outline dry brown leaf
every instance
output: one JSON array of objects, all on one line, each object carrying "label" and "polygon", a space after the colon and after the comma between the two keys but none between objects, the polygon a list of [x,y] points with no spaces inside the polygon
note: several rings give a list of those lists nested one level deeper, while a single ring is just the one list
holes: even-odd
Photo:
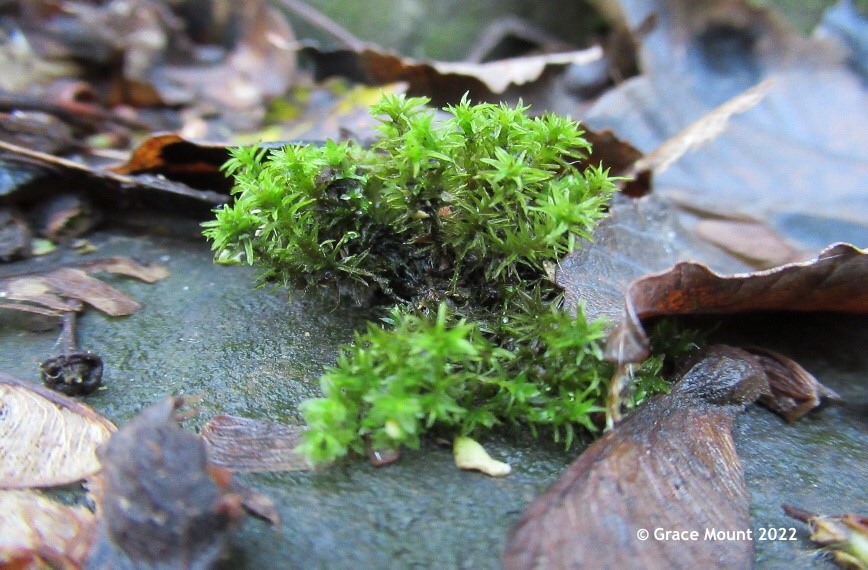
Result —
[{"label": "dry brown leaf", "polygon": [[814,376],[795,361],[779,353],[766,349],[754,347],[749,349],[763,367],[769,381],[770,392],[761,396],[759,401],[768,408],[781,415],[789,421],[794,422],[820,405],[822,399],[841,400],[840,396],[832,390],[822,385]]},{"label": "dry brown leaf", "polygon": [[[753,560],[753,540],[706,540],[705,529],[750,530],[750,499],[731,433],[735,415],[767,389],[764,373],[754,358],[744,351],[724,345],[710,348],[673,388],[670,394],[650,400],[585,451],[546,493],[531,504],[509,534],[503,564],[507,570],[579,568],[749,568]],[[696,540],[660,540],[653,533],[657,530],[696,532]]]},{"label": "dry brown leaf", "polygon": [[235,471],[246,472],[285,471],[310,470],[310,464],[294,450],[299,444],[304,427],[286,425],[246,418],[224,415],[218,415],[211,419],[202,430],[201,434],[208,446],[209,462]]},{"label": "dry brown leaf", "polygon": [[228,194],[232,186],[232,181],[219,170],[229,157],[227,144],[194,142],[181,137],[176,134],[156,134],[142,141],[134,150],[126,162],[110,169],[114,172],[123,175],[153,174],[182,182],[194,188],[209,189]]},{"label": "dry brown leaf", "polygon": [[20,381],[0,372],[0,460],[0,487],[5,489],[55,486],[76,482],[92,474],[100,468],[95,449],[107,440],[116,429],[112,423],[87,406],[38,385]]},{"label": "dry brown leaf", "polygon": [[0,308],[11,310],[30,311],[55,316],[71,309],[63,298],[83,301],[111,316],[126,316],[136,311],[142,306],[129,296],[104,282],[92,277],[87,273],[104,272],[128,276],[149,283],[153,283],[168,276],[168,269],[160,264],[144,265],[126,257],[117,256],[108,258],[88,261],[41,274],[26,275],[0,280]]},{"label": "dry brown leaf", "polygon": [[80,300],[111,316],[123,316],[131,314],[140,309],[141,305],[131,297],[117,289],[89,275],[81,269],[63,268],[40,277],[52,290],[65,297]]},{"label": "dry brown leaf", "polygon": [[81,267],[89,272],[104,272],[132,277],[147,283],[154,283],[169,276],[169,269],[164,265],[156,263],[148,265],[142,264],[128,257],[116,256],[83,264]]},{"label": "dry brown leaf", "polygon": [[55,293],[44,279],[31,276],[10,279],[0,284],[0,295],[5,299],[36,304],[55,311],[59,314],[68,310],[68,307],[64,300]]},{"label": "dry brown leaf", "polygon": [[386,52],[376,46],[368,45],[357,51],[341,51],[329,53],[308,50],[316,62],[318,78],[340,75],[371,84],[380,84],[407,82],[409,95],[422,95],[430,97],[435,105],[457,102],[466,91],[474,99],[488,99],[502,95],[511,87],[526,85],[539,80],[547,71],[563,69],[570,64],[584,65],[601,59],[603,55],[601,48],[595,46],[586,50],[513,58],[484,63],[444,62],[407,58]]},{"label": "dry brown leaf", "polygon": [[0,511],[3,515],[0,519],[0,568],[79,568],[85,557],[92,537],[94,514],[82,506],[70,506],[59,503],[37,492],[20,490],[0,490]]},{"label": "dry brown leaf", "polygon": [[868,275],[868,256],[865,251],[848,244],[837,244],[823,251],[816,260],[792,264],[761,272],[723,276],[715,273],[703,265],[689,262],[679,263],[666,272],[641,278],[633,282],[627,287],[623,321],[615,327],[607,340],[605,356],[608,361],[624,364],[643,361],[649,354],[648,339],[641,323],[643,318],[666,315],[714,314],[756,311],[824,311],[868,314],[868,289],[864,286]]},{"label": "dry brown leaf", "polygon": [[[150,79],[165,102],[185,103],[207,101],[215,103],[228,115],[248,111],[264,112],[264,106],[269,98],[283,94],[294,79],[296,68],[295,37],[285,18],[264,0],[257,0],[239,4],[242,36],[235,47],[220,64],[211,66],[193,66],[169,65],[155,66]],[[181,99],[177,99],[174,94],[181,91]]]}]

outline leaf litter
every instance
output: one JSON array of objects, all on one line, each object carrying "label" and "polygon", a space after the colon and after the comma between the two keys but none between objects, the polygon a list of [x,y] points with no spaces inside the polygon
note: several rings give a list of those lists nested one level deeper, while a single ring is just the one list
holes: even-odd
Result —
[{"label": "leaf litter", "polygon": [[[280,521],[275,505],[267,496],[232,480],[232,472],[208,461],[205,439],[180,428],[177,423],[190,414],[178,412],[187,400],[171,397],[150,407],[119,431],[110,422],[83,404],[45,389],[4,375],[0,377],[2,395],[1,436],[0,503],[5,514],[0,526],[0,562],[33,567],[42,563],[64,567],[133,568],[160,566],[207,568],[222,554],[226,538],[247,512],[276,526]],[[86,478],[96,503],[95,513],[81,505],[68,506],[32,490],[15,490],[66,485]]]},{"label": "leaf litter", "polygon": [[[768,108],[762,108],[750,113],[743,122],[737,122],[725,133],[700,152],[682,158],[665,174],[660,168],[654,173],[655,193],[627,207],[625,201],[615,203],[612,210],[614,221],[608,229],[600,226],[600,236],[619,241],[613,249],[611,242],[604,251],[591,254],[596,255],[604,270],[599,281],[586,280],[602,294],[589,296],[589,306],[596,305],[600,313],[616,318],[620,317],[626,287],[635,280],[647,274],[664,271],[677,262],[689,259],[702,262],[712,269],[728,274],[745,272],[758,265],[770,267],[789,261],[790,252],[783,248],[784,253],[764,254],[760,260],[745,255],[744,242],[740,243],[719,239],[729,229],[722,226],[719,219],[709,220],[701,219],[691,228],[696,219],[684,215],[686,211],[723,211],[730,217],[739,219],[744,217],[746,205],[751,202],[743,199],[746,191],[752,196],[760,196],[760,219],[754,221],[761,230],[771,224],[784,235],[782,243],[796,251],[793,255],[801,253],[801,247],[793,247],[791,240],[801,243],[803,234],[792,235],[780,229],[784,226],[780,220],[798,213],[813,212],[816,198],[804,193],[798,195],[795,208],[791,211],[777,211],[774,204],[787,204],[787,200],[781,200],[777,195],[766,197],[767,183],[745,175],[747,170],[756,170],[766,176],[766,168],[771,169],[768,178],[779,188],[787,188],[794,177],[777,177],[778,170],[788,164],[781,161],[782,167],[777,166],[773,159],[763,163],[758,167],[753,157],[743,157],[744,153],[734,152],[731,146],[749,148],[744,142],[749,139],[772,140],[776,137],[765,136],[764,128],[777,127],[778,122],[770,120]],[[656,31],[653,27],[647,38],[639,38],[638,43],[643,45],[645,75],[626,83],[610,93],[610,98],[604,97],[588,117],[591,123],[603,127],[614,127],[620,135],[646,150],[653,148],[677,133],[674,129],[688,125],[691,120],[720,103],[723,92],[732,96],[757,81],[762,74],[750,73],[736,77],[737,81],[725,77],[727,88],[718,90],[695,86],[703,84],[700,79],[693,84],[659,73],[662,68],[661,53],[671,56],[666,50],[671,48],[670,41],[680,46],[686,35],[676,34],[663,38],[660,30],[670,31],[682,28],[692,32],[698,41],[688,45],[687,66],[702,59],[693,56],[709,45],[714,45],[715,35],[727,30],[723,24],[732,26],[739,34],[744,28],[761,29],[755,37],[772,37],[774,46],[791,54],[800,52],[787,44],[795,43],[787,34],[770,24],[762,12],[748,12],[757,17],[757,23],[720,12],[715,13],[715,19],[707,25],[693,16],[683,3],[666,1],[665,6],[676,8],[670,12],[657,10],[658,18]],[[774,101],[774,111],[786,110],[795,89],[799,89],[810,98],[816,94],[809,88],[804,90],[805,80],[787,68],[770,96]],[[630,214],[629,210],[640,210],[647,207],[656,213],[650,218],[640,220],[638,228],[644,224],[665,229],[661,239],[651,232],[645,235],[635,230],[635,236],[622,238],[609,230],[620,222],[623,227]],[[436,83],[444,72],[433,65],[434,72],[424,69],[427,64],[396,57],[398,73],[411,74],[416,81],[428,80],[429,84],[420,83],[422,89],[443,89],[444,85]],[[108,175],[108,186],[112,189],[126,189],[137,185],[141,188],[170,186],[170,193],[181,187],[180,195],[191,196],[182,186],[148,175],[137,178],[128,176],[119,179]],[[834,137],[825,137],[821,142],[821,152],[822,158],[816,171],[821,171],[824,165],[852,167],[861,164],[858,160],[828,160],[835,150],[861,148],[846,137],[839,141],[834,141]],[[836,220],[839,215],[860,224],[864,219],[858,196],[853,200],[847,196],[845,187],[842,193],[837,191],[831,201],[833,205],[831,210],[832,220]],[[800,410],[804,401],[813,405],[815,399],[810,395],[812,385],[816,396],[825,396],[822,387],[818,388],[805,379],[803,385],[783,395],[793,401],[790,410]],[[814,143],[813,132],[807,131],[810,136],[806,137],[795,128],[790,128],[786,133],[784,148],[781,152],[791,156],[804,157],[805,153],[799,154],[805,142]],[[820,70],[813,77],[829,78],[834,85],[843,85],[845,94],[852,85],[847,76],[842,77],[840,69],[834,66],[824,71],[822,66],[810,69],[810,73]],[[42,164],[48,170],[57,170],[59,163],[53,159],[20,153],[17,149],[11,148],[12,155],[23,160]],[[724,189],[717,188],[708,182],[727,179],[716,172],[708,173],[702,169],[713,163],[731,174],[737,180]],[[641,19],[647,18],[647,12],[637,15],[636,3],[622,2],[626,16],[632,23],[626,27],[638,28]],[[37,303],[28,306],[28,310],[51,311],[50,304],[55,300],[47,295],[55,294],[46,286],[37,294],[50,305]],[[808,183],[814,187],[832,188],[824,178],[807,176],[797,187],[803,190]],[[652,248],[658,248],[650,255],[639,255],[644,249],[629,249],[638,245],[644,246],[643,237],[653,243]],[[677,98],[675,104],[661,104],[659,100],[670,101],[660,94],[670,88]],[[620,116],[616,113],[606,114],[620,103],[618,98],[626,98],[629,105],[623,108]],[[129,74],[122,83],[129,92],[124,96],[132,96],[134,74]],[[842,109],[856,108],[859,103],[859,97],[849,99],[845,97]],[[814,117],[809,117],[808,126],[824,128],[828,126]],[[91,172],[86,175],[85,180],[102,179],[106,176],[101,172]],[[567,289],[567,297],[577,304],[580,293]],[[559,278],[564,279],[564,267],[568,270],[572,261],[567,259],[559,270]],[[204,201],[212,200],[214,204],[226,199],[210,193]],[[716,77],[705,67],[696,77]],[[694,185],[681,183],[681,175],[686,171],[691,183],[698,181]],[[663,118],[656,119],[649,109],[664,110]],[[674,73],[681,73],[685,77],[693,77],[692,70],[677,69]],[[622,273],[606,273],[607,264],[621,269]],[[485,89],[492,90],[483,75],[472,80],[480,80]],[[651,128],[646,131],[642,121],[647,119],[652,116]],[[772,357],[777,364],[787,367],[796,363],[787,363],[778,358]],[[685,251],[700,252],[696,258],[685,257]],[[841,207],[847,200],[856,205],[850,210]],[[857,180],[851,168],[844,173],[852,180]],[[714,441],[716,445],[724,445],[726,437],[722,436]],[[671,25],[670,18],[685,20],[677,25]],[[624,250],[618,248],[627,244],[632,240],[633,245]],[[773,58],[766,57],[760,61],[763,66]],[[62,163],[60,169],[77,170]],[[572,275],[578,282],[585,273]],[[389,53],[380,58],[389,64]],[[467,73],[471,78],[482,67]],[[652,83],[650,93],[642,84]],[[815,81],[809,85],[822,85],[822,80]],[[798,121],[790,121],[787,126],[794,127]],[[726,136],[732,136],[735,142],[731,144]],[[840,95],[830,88],[835,99]],[[426,79],[428,73],[433,73],[433,79]],[[722,156],[724,160],[714,160],[714,156]],[[752,204],[749,213],[756,215]],[[748,123],[748,129],[743,128],[744,121]],[[800,162],[814,165],[806,159]],[[710,244],[721,246],[725,252]],[[720,81],[712,81],[713,85],[719,85]],[[676,202],[666,201],[662,197],[666,197]],[[807,104],[808,109],[813,111],[813,106]],[[634,129],[622,128],[626,124]],[[135,46],[127,46],[134,52]],[[657,8],[665,3],[656,3]],[[697,185],[708,184],[698,189]],[[508,69],[504,77],[509,78]],[[766,370],[773,366],[766,364]],[[503,69],[495,66],[490,69]],[[645,9],[640,6],[639,12]]]},{"label": "leaf litter", "polygon": [[59,316],[70,309],[64,299],[72,299],[84,302],[106,314],[114,317],[130,315],[140,309],[141,305],[130,296],[105,282],[90,276],[90,273],[101,272],[112,273],[135,278],[148,283],[153,283],[168,276],[167,268],[159,264],[144,265],[129,258],[116,256],[106,259],[85,261],[74,267],[62,267],[52,270],[0,279],[0,308],[13,311],[36,311],[49,316]]}]

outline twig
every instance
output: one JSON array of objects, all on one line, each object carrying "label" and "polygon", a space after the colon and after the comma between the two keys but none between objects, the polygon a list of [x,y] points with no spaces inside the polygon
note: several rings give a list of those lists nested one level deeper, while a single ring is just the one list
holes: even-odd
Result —
[{"label": "twig", "polygon": [[65,121],[83,126],[92,127],[94,123],[109,122],[133,129],[147,130],[151,128],[146,124],[136,120],[123,117],[116,114],[85,103],[77,103],[73,106],[46,101],[30,96],[0,92],[0,111],[26,110],[43,112],[56,116]]},{"label": "twig", "polygon": [[365,47],[366,43],[358,38],[324,14],[311,6],[300,0],[272,0],[277,4],[282,7],[301,17],[310,24],[324,31],[343,43],[345,47],[354,50],[359,50]]},{"label": "twig", "polygon": [[469,62],[480,62],[498,46],[505,38],[512,36],[542,48],[549,52],[558,51],[571,51],[577,49],[574,45],[564,42],[552,34],[520,17],[516,16],[506,16],[493,21],[484,29],[479,38],[471,48],[465,60]]}]

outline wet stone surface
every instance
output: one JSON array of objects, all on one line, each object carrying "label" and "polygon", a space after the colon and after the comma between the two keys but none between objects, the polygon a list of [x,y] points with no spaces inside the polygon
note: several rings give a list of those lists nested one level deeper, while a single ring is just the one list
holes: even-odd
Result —
[{"label": "wet stone surface", "polygon": [[[214,414],[224,413],[291,423],[299,422],[298,403],[318,393],[317,376],[365,320],[365,312],[294,291],[253,288],[256,273],[249,268],[213,266],[208,247],[201,239],[147,235],[134,230],[114,228],[93,234],[98,256],[130,255],[144,261],[160,261],[169,266],[171,277],[152,285],[106,275],[105,280],[139,300],[144,309],[129,317],[114,320],[90,310],[80,319],[79,347],[98,352],[105,360],[104,387],[84,400],[120,426],[145,407],[170,394],[200,395],[201,414],[185,424],[198,429]],[[455,469],[449,449],[429,440],[420,451],[407,452],[396,465],[377,469],[361,458],[320,472],[244,475],[240,479],[274,498],[284,524],[279,532],[250,519],[233,539],[227,568],[497,568],[506,532],[525,504],[545,489],[577,454],[514,429],[482,440],[493,457],[511,463],[514,473],[500,480]],[[820,513],[868,512],[868,448],[866,372],[868,368],[868,320],[862,317],[799,317],[743,319],[721,332],[721,337],[763,345],[793,357],[846,400],[843,406],[825,408],[792,425],[755,406],[737,420],[735,438],[753,500],[754,527],[797,527],[797,540],[793,542],[756,542],[757,568],[831,567],[831,563],[810,553],[805,527],[785,517],[779,506],[785,502]],[[57,332],[33,333],[3,325],[0,335],[0,370],[37,383],[39,363],[53,350]]]}]

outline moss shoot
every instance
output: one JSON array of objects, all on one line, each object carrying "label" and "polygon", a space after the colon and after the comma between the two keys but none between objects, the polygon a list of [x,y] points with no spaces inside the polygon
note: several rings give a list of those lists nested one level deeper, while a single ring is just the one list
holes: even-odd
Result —
[{"label": "moss shoot", "polygon": [[[216,211],[216,219],[204,225],[220,260],[242,260],[262,267],[264,280],[295,285],[373,291],[387,316],[360,332],[321,379],[323,397],[306,401],[301,409],[308,424],[301,450],[313,463],[331,462],[351,452],[419,446],[422,433],[434,429],[465,436],[509,421],[545,430],[570,446],[579,428],[594,432],[611,369],[601,358],[605,322],[588,322],[580,310],[574,318],[560,310],[560,290],[545,276],[552,264],[586,238],[602,215],[615,185],[602,166],[580,167],[591,149],[577,123],[554,114],[531,118],[525,106],[462,103],[445,108],[446,117],[437,121],[425,98],[386,97],[371,110],[381,122],[379,140],[370,149],[353,142],[328,141],[321,146],[293,145],[277,150],[236,148],[224,169],[235,178],[235,202]],[[651,359],[637,372],[636,399],[663,389],[659,360]]]}]

